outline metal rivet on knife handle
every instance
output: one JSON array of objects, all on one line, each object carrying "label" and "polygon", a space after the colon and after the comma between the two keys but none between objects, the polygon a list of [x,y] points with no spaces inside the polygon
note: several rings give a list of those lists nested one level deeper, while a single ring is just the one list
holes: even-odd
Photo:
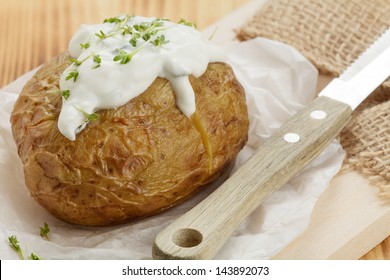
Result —
[{"label": "metal rivet on knife handle", "polygon": [[296,143],[300,141],[300,137],[299,134],[295,133],[286,133],[283,137],[284,140],[289,143]]}]

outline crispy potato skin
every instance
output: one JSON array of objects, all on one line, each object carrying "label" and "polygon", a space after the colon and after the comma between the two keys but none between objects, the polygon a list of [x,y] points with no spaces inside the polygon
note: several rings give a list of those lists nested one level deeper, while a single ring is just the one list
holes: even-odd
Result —
[{"label": "crispy potato skin", "polygon": [[195,127],[193,121],[182,114],[175,104],[175,98],[169,82],[159,77],[144,93],[119,108],[99,111],[99,119],[88,124],[85,129],[78,134],[75,141],[70,141],[61,134],[57,128],[57,120],[61,107],[62,100],[60,94],[55,92],[59,86],[59,77],[69,64],[68,54],[64,53],[54,58],[43,66],[26,85],[15,104],[11,117],[12,131],[24,169],[25,182],[35,200],[55,216],[68,222],[82,225],[97,226],[117,224],[158,213],[191,197],[202,187],[218,178],[246,143],[248,130],[248,117],[244,91],[228,65],[221,63],[211,63],[205,74],[199,78],[189,77],[196,95],[197,113],[202,126],[206,132],[206,138],[211,148],[212,156],[207,153],[201,133]]}]

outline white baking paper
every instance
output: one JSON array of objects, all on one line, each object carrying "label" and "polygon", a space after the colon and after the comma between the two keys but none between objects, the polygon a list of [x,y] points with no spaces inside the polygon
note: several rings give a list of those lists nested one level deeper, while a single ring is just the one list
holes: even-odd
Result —
[{"label": "white baking paper", "polygon": [[[221,180],[192,199],[166,212],[136,222],[118,226],[96,228],[80,227],[63,222],[53,217],[33,200],[24,184],[22,166],[17,154],[11,132],[9,120],[13,105],[26,81],[34,74],[33,70],[0,91],[0,259],[18,259],[17,255],[8,244],[8,236],[16,235],[26,256],[33,252],[43,259],[151,259],[151,249],[156,235],[170,223],[198,203],[220,184]],[[258,38],[251,41],[231,44],[227,49],[229,61],[246,91],[250,120],[250,132],[248,144],[238,156],[234,170],[241,166],[257,147],[282,124],[314,98],[317,78],[317,71],[303,56],[289,46],[262,38]],[[217,255],[215,259],[270,259],[306,230],[314,205],[340,167],[345,153],[335,140],[330,146],[297,176],[273,195],[245,220]],[[49,241],[39,236],[40,229],[46,221],[51,229]]]}]

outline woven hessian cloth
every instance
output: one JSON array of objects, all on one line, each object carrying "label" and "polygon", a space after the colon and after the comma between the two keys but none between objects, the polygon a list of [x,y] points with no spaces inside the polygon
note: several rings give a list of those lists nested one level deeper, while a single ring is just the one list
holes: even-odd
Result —
[{"label": "woven hessian cloth", "polygon": [[[253,16],[249,21],[236,31],[237,39],[246,40],[259,36],[282,42],[290,45],[297,49],[319,69],[320,73],[337,76],[347,67],[377,38],[390,26],[390,0],[269,0],[266,5]],[[380,187],[380,195],[390,198],[390,80],[386,80],[355,113],[351,121],[340,134],[340,141],[346,152],[346,158],[342,169],[355,169],[367,176],[372,183]]]}]

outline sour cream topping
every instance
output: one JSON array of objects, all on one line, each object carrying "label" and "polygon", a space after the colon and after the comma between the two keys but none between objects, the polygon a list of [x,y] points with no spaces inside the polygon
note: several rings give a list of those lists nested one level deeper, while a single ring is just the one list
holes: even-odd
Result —
[{"label": "sour cream topping", "polygon": [[92,25],[82,25],[72,38],[69,44],[69,51],[73,62],[62,74],[60,80],[60,92],[63,97],[62,107],[58,121],[58,127],[61,133],[71,140],[75,140],[77,133],[84,129],[88,122],[98,117],[97,111],[103,109],[112,109],[123,105],[146,90],[158,76],[166,79],[170,82],[176,97],[176,105],[188,118],[196,111],[194,92],[189,82],[188,75],[199,77],[204,73],[209,62],[225,61],[225,53],[205,39],[201,35],[191,24],[183,21],[177,24],[167,20],[130,16],[122,16],[107,19],[102,24]]}]

